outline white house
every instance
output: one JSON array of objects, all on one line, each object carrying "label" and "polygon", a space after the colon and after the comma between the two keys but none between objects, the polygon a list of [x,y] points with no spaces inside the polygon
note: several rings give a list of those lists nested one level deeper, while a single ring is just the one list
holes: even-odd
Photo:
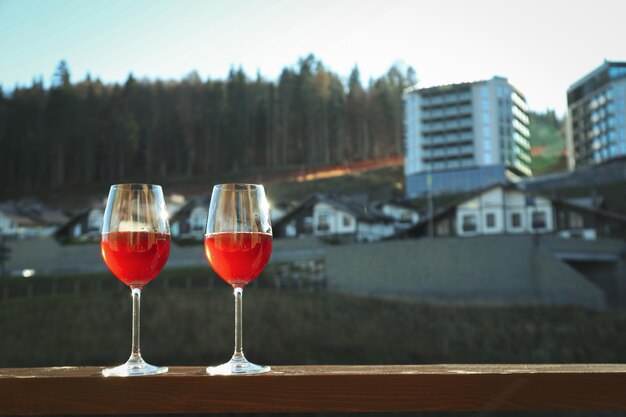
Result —
[{"label": "white house", "polygon": [[37,201],[26,201],[10,202],[0,204],[0,236],[17,238],[21,239],[26,238],[35,238],[46,237],[52,235],[58,227],[67,221],[67,216],[61,211],[47,207]]},{"label": "white house", "polygon": [[289,237],[312,236],[328,238],[337,238],[348,241],[376,241],[395,234],[394,219],[375,209],[370,209],[366,206],[347,197],[334,194],[314,194],[305,200],[298,206],[291,211],[285,214],[283,218],[274,224],[274,237]]},{"label": "white house", "polygon": [[594,206],[559,199],[526,191],[511,185],[495,185],[479,191],[439,211],[431,218],[422,219],[418,224],[403,232],[398,236],[430,236],[441,237],[450,236],[469,237],[483,235],[540,234],[555,234],[563,238],[582,239],[595,239],[602,236],[626,237],[626,217],[616,213],[609,212]]},{"label": "white house", "polygon": [[397,231],[405,230],[419,222],[420,218],[418,210],[400,201],[389,201],[376,204],[375,207],[384,214],[394,219],[394,225]]},{"label": "white house", "polygon": [[57,239],[63,243],[72,243],[94,241],[99,241],[103,224],[104,210],[105,207],[103,202],[93,203],[93,204],[67,221],[64,225],[59,228],[54,234]]},{"label": "white house", "polygon": [[208,214],[208,210],[210,203],[210,194],[191,198],[170,218],[170,226],[172,237],[180,239],[202,240],[204,236]]},{"label": "white house", "polygon": [[496,234],[547,233],[554,231],[554,213],[551,200],[545,197],[527,194],[519,190],[499,186],[491,188],[464,202],[457,206],[456,215],[456,235],[461,236],[468,236]]}]

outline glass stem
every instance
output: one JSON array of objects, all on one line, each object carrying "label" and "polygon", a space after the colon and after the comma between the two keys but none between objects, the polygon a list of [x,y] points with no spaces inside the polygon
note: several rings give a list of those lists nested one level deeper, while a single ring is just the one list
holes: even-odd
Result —
[{"label": "glass stem", "polygon": [[131,291],[132,299],[132,344],[130,361],[137,361],[141,360],[140,347],[140,308],[141,288],[137,287],[133,287]]},{"label": "glass stem", "polygon": [[242,332],[242,303],[243,287],[234,287],[235,315],[235,347],[233,357],[234,360],[240,360],[244,359],[243,349]]}]

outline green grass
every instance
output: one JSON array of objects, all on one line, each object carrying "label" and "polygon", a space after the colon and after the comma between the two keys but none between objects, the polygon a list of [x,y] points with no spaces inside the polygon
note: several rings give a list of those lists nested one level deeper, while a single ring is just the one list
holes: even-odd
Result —
[{"label": "green grass", "polygon": [[[440,306],[372,299],[323,292],[279,291],[250,287],[245,294],[244,328],[246,353],[250,359],[268,364],[510,363],[626,362],[626,317],[625,313],[595,312],[577,308]],[[118,293],[5,300],[0,305],[0,367],[80,365],[108,365],[123,362],[129,354],[130,330],[130,296],[124,292]],[[229,358],[233,344],[233,316],[232,295],[226,286],[217,286],[213,289],[167,291],[147,286],[142,301],[142,350],[146,359],[158,363],[174,365],[197,365],[216,364]]]},{"label": "green grass", "polygon": [[394,194],[403,195],[404,174],[402,165],[366,171],[350,173],[344,176],[300,182],[292,181],[267,184],[265,188],[269,199],[274,202],[298,202],[312,194],[319,192],[339,192],[345,194],[357,194],[368,193],[369,198],[373,200],[382,200],[391,198]]}]

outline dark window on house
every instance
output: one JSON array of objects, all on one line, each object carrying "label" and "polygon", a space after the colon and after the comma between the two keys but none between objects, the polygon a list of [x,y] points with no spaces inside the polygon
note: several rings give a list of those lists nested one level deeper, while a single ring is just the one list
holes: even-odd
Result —
[{"label": "dark window on house", "polygon": [[201,213],[196,213],[193,215],[192,222],[192,228],[195,230],[201,230],[205,228],[206,224],[206,217],[203,213],[199,212]]},{"label": "dark window on house", "polygon": [[521,214],[519,213],[512,213],[511,216],[511,226],[514,228],[520,228],[521,226]]},{"label": "dark window on house", "polygon": [[542,229],[546,228],[546,213],[542,211],[537,211],[532,213],[532,228],[535,229]]},{"label": "dark window on house", "polygon": [[344,215],[343,214],[342,219],[343,226],[347,227],[351,226],[352,222],[350,217],[346,215]]},{"label": "dark window on house", "polygon": [[584,226],[583,218],[581,214],[576,212],[570,212],[569,216],[570,218],[570,228],[583,228]]},{"label": "dark window on house", "polygon": [[327,214],[319,214],[318,217],[317,230],[320,231],[327,231],[330,229],[329,220],[329,215]]},{"label": "dark window on house", "polygon": [[303,224],[303,233],[306,234],[311,234],[313,231],[313,218],[310,216],[306,216],[308,217],[304,217]]},{"label": "dark window on house", "polygon": [[449,236],[450,234],[450,229],[448,219],[441,221],[436,224],[436,235],[439,236]]},{"label": "dark window on house", "polygon": [[102,213],[98,212],[91,212],[88,217],[88,229],[91,230],[100,230],[102,226]]},{"label": "dark window on house", "polygon": [[285,229],[285,233],[287,237],[295,237],[297,234],[297,229],[296,222],[295,220],[291,220],[286,226]]},{"label": "dark window on house", "polygon": [[496,224],[495,214],[493,213],[487,213],[486,216],[486,227],[489,228],[495,228]]},{"label": "dark window on house", "polygon": [[477,229],[477,216],[473,214],[468,214],[470,215],[464,215],[462,218],[462,228],[463,232],[475,232]]}]

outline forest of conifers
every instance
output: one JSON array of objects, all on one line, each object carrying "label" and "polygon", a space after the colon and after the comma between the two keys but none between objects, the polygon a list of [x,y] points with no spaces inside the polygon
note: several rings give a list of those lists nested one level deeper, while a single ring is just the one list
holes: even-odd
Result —
[{"label": "forest of conifers", "polygon": [[401,155],[403,147],[402,89],[415,82],[415,72],[410,68],[404,73],[394,66],[383,76],[363,85],[357,67],[346,80],[329,70],[313,56],[300,59],[296,67],[284,69],[278,80],[269,81],[259,76],[249,77],[240,69],[232,69],[226,80],[202,80],[195,71],[180,81],[137,80],[130,74],[124,85],[108,84],[89,78],[72,84],[68,65],[62,61],[57,68],[50,88],[45,88],[40,80],[30,86],[17,88],[10,93],[0,93],[0,181],[7,192],[20,193],[107,181],[114,182],[132,178],[152,180],[277,167],[312,167]]}]

